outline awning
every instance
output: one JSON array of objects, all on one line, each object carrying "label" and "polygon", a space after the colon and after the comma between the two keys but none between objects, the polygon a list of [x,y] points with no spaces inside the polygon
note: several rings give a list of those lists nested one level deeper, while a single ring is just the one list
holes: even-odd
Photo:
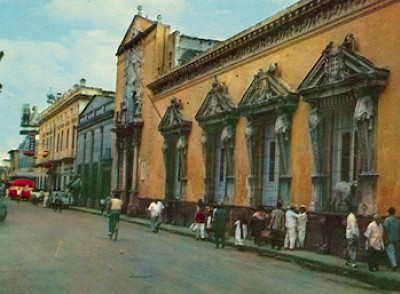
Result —
[{"label": "awning", "polygon": [[35,184],[34,181],[27,179],[16,179],[10,183],[10,186],[15,186],[24,187],[28,186],[30,188],[34,188]]}]

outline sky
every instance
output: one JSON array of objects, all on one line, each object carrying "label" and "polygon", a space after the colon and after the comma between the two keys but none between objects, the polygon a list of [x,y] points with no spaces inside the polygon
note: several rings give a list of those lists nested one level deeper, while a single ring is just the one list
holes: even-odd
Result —
[{"label": "sky", "polygon": [[46,96],[50,91],[54,94],[65,92],[79,82],[80,78],[86,78],[86,86],[115,91],[116,77],[116,51],[137,11],[137,6],[142,5],[142,15],[156,21],[158,15],[162,15],[162,22],[171,26],[171,32],[178,31],[182,34],[207,39],[225,40],[299,1],[293,0],[121,0],[0,0],[0,51],[4,51],[4,56],[0,63],[0,82],[3,86],[0,96],[0,160],[9,158],[8,151],[15,149],[24,141],[24,135],[19,135],[23,103],[29,103],[31,107],[35,105],[41,113],[48,105]]}]

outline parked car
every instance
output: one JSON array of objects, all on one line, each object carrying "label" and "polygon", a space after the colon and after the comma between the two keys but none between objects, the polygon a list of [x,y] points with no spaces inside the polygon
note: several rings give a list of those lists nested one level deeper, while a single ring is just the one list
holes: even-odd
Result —
[{"label": "parked car", "polygon": [[62,205],[65,207],[67,207],[74,204],[74,199],[72,193],[68,192],[60,191],[53,191],[48,199],[46,204],[48,207],[56,205],[55,204],[56,200],[59,193],[61,194],[62,201]]}]

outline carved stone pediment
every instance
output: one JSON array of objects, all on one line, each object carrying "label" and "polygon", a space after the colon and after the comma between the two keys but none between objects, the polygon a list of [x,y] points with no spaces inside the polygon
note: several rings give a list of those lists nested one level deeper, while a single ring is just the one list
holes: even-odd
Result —
[{"label": "carved stone pediment", "polygon": [[236,107],[232,100],[228,94],[228,89],[226,85],[220,83],[216,78],[212,85],[212,89],[208,93],[202,105],[197,113],[195,117],[197,121],[201,122],[208,121],[219,120],[219,119],[227,116],[236,115]]},{"label": "carved stone pediment", "polygon": [[337,95],[343,95],[356,88],[363,88],[367,87],[371,90],[382,88],[385,84],[389,71],[375,66],[372,62],[355,52],[355,44],[353,35],[347,35],[342,45],[335,47],[332,42],[326,47],[321,56],[314,66],[300,85],[299,90],[300,94],[305,97],[305,102],[311,102],[317,98],[331,97]]},{"label": "carved stone pediment", "polygon": [[289,86],[282,80],[278,77],[277,70],[277,64],[272,64],[266,73],[262,68],[257,75],[255,75],[253,80],[238,105],[238,109],[242,112],[254,114],[274,110],[279,106],[283,105],[287,106],[291,105],[296,106],[299,100],[298,95],[295,91],[291,90]]},{"label": "carved stone pediment", "polygon": [[177,132],[182,133],[188,133],[191,128],[192,122],[184,119],[182,112],[182,103],[175,98],[171,99],[171,105],[167,109],[157,129],[164,135],[171,133]]}]

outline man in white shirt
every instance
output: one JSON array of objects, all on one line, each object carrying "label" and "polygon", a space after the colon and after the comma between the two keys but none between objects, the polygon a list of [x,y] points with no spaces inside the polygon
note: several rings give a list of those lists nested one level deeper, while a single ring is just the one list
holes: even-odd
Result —
[{"label": "man in white shirt", "polygon": [[357,221],[355,214],[357,210],[358,209],[354,206],[350,206],[349,213],[347,217],[346,224],[346,232],[347,248],[346,261],[346,265],[351,265],[354,269],[357,265],[356,264],[356,250],[359,237],[359,229]]},{"label": "man in white shirt", "polygon": [[157,233],[159,228],[161,224],[161,221],[159,221],[161,214],[164,208],[164,206],[162,202],[158,200],[155,200],[151,202],[148,208],[149,214],[150,212],[150,222],[151,230],[155,233]]},{"label": "man in white shirt", "polygon": [[119,195],[116,195],[111,199],[108,210],[109,216],[109,236],[111,235],[112,227],[114,221],[119,219],[120,216],[123,203],[119,198]]},{"label": "man in white shirt", "polygon": [[384,219],[379,215],[374,215],[374,220],[368,225],[367,229],[364,234],[366,241],[365,245],[368,252],[367,260],[369,271],[375,271],[373,270],[379,271],[379,262],[381,255],[385,248],[384,246],[384,242],[383,238],[384,230],[382,223]]},{"label": "man in white shirt", "polygon": [[288,210],[286,211],[285,216],[285,226],[286,230],[284,244],[284,249],[287,249],[294,250],[295,248],[297,236],[297,230],[296,232],[297,226],[297,222],[298,214],[295,212],[296,206],[295,204],[291,204]]},{"label": "man in white shirt", "polygon": [[304,249],[305,244],[305,240],[307,223],[308,219],[307,218],[307,209],[305,205],[301,205],[300,207],[300,211],[297,219],[297,223],[298,245],[299,248]]}]

